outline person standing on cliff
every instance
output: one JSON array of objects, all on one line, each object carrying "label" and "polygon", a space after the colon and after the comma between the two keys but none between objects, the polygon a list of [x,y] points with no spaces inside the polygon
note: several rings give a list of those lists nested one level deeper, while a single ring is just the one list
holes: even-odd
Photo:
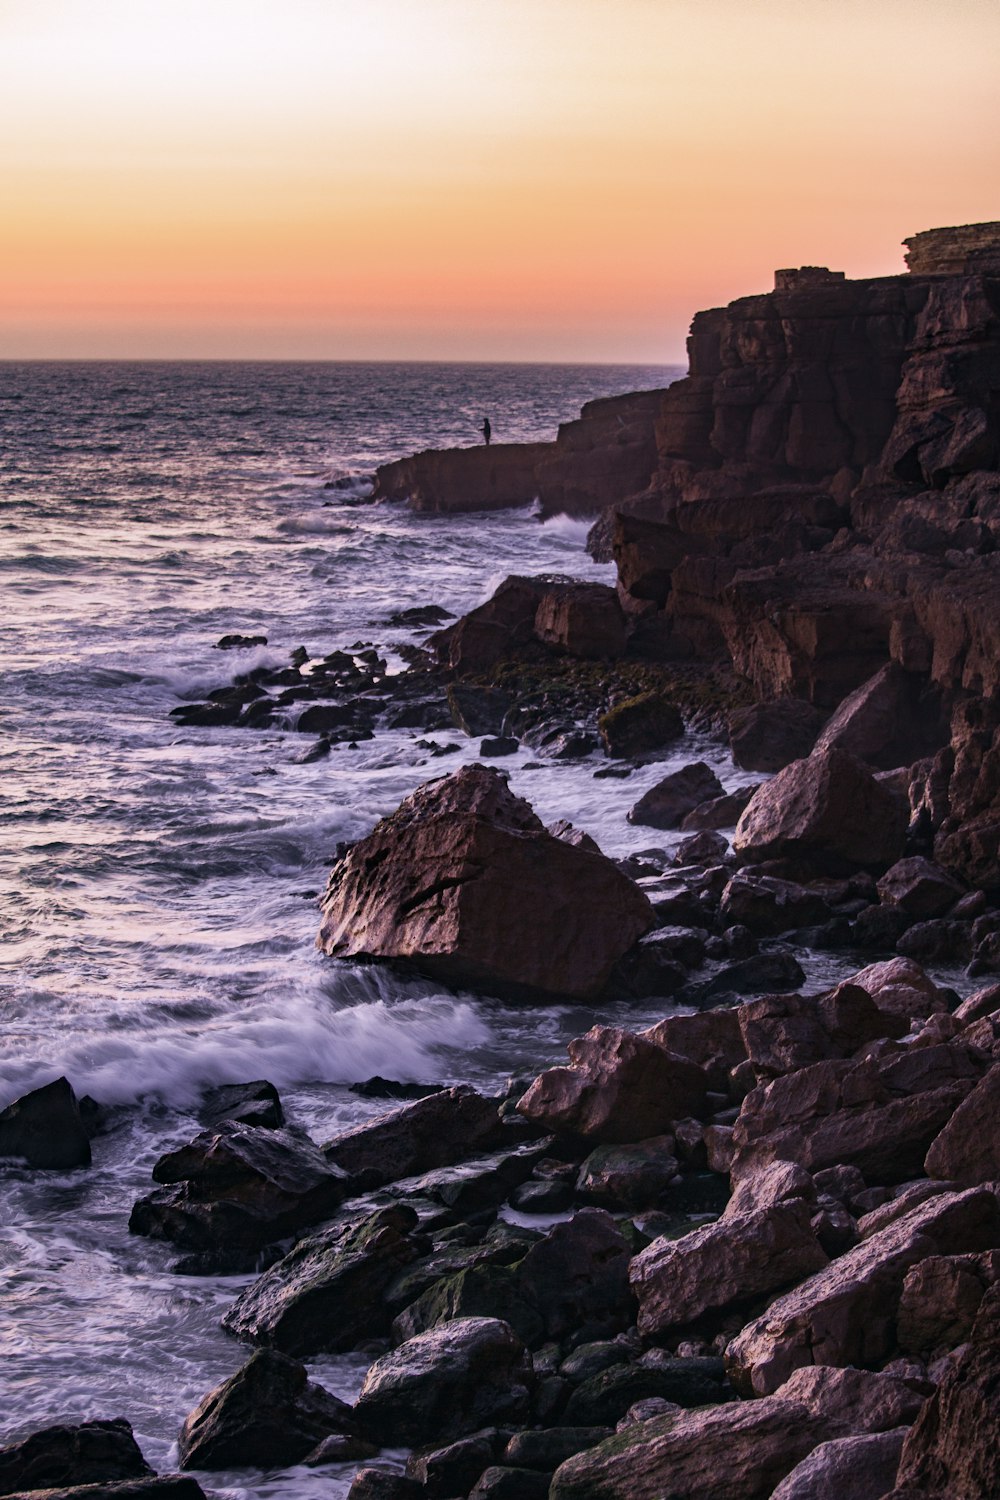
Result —
[{"label": "person standing on cliff", "polygon": [[486,446],[489,446],[491,442],[492,429],[488,417],[484,417],[482,425],[482,432]]}]

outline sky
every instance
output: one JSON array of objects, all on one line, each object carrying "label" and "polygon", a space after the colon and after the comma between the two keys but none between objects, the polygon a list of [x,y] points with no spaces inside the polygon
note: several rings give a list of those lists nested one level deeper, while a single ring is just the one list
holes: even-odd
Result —
[{"label": "sky", "polygon": [[1000,218],[1000,4],[995,0],[441,0],[0,0],[0,357],[431,359],[680,362],[692,313],[771,286],[775,267],[822,263],[857,276],[902,273],[902,238],[924,228]]}]

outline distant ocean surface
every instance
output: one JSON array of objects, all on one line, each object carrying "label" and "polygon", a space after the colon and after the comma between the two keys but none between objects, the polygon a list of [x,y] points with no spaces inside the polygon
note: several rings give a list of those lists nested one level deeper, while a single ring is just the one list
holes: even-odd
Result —
[{"label": "distant ocean surface", "polygon": [[[174,1250],[127,1234],[128,1213],[159,1155],[196,1133],[193,1111],[205,1086],[266,1077],[279,1087],[291,1118],[322,1140],[380,1107],[349,1093],[346,1085],[374,1075],[495,1087],[507,1074],[537,1071],[599,1017],[580,1006],[525,1011],[318,956],[316,902],[338,841],[359,836],[419,783],[476,757],[476,740],[437,760],[419,748],[420,731],[396,730],[307,766],[295,762],[308,740],[291,732],[177,728],[168,711],[230,681],[249,661],[281,663],[301,644],[317,655],[365,641],[402,666],[397,647],[420,637],[386,623],[397,610],[432,601],[458,613],[483,600],[509,572],[557,571],[608,581],[613,572],[585,556],[586,523],[561,517],[542,523],[528,510],[437,519],[360,503],[376,464],[425,447],[475,444],[485,415],[498,441],[547,439],[590,398],[668,384],[680,370],[658,367],[329,364],[0,364],[0,845],[0,1105],[65,1072],[77,1092],[120,1107],[89,1172],[36,1174],[0,1167],[4,1390],[0,1439],[64,1418],[126,1416],[155,1467],[169,1468],[179,1424],[198,1400],[248,1356],[217,1324],[242,1280],[173,1276]],[[614,856],[651,841],[625,823],[625,811],[671,764],[646,767],[626,781],[593,779],[597,761],[530,768],[526,751],[502,763],[545,820],[570,817]],[[216,1475],[205,1486],[220,1495],[304,1500],[345,1494],[355,1465],[336,1471]],[[353,1357],[309,1362],[319,1380],[351,1397],[367,1361]],[[742,780],[717,746],[684,742],[675,762],[707,757],[731,786]],[[228,632],[267,635],[268,645],[251,654],[218,651],[213,644]]]}]

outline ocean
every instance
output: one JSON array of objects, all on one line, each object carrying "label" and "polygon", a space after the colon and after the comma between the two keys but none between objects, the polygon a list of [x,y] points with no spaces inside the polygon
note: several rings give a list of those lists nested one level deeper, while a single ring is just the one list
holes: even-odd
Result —
[{"label": "ocean", "polygon": [[[360,642],[378,647],[397,671],[420,632],[391,625],[393,612],[431,602],[459,613],[484,600],[507,574],[547,571],[612,582],[613,571],[585,554],[586,521],[519,511],[443,518],[363,502],[375,465],[426,447],[475,443],[485,415],[497,441],[547,439],[590,398],[666,384],[682,372],[662,367],[196,363],[0,363],[0,655],[4,664],[0,714],[0,1106],[59,1075],[114,1110],[89,1172],[41,1173],[0,1166],[3,1390],[0,1442],[61,1419],[127,1417],[148,1460],[161,1472],[175,1462],[178,1427],[201,1396],[245,1361],[250,1351],[222,1332],[218,1320],[246,1278],[175,1276],[173,1248],[128,1235],[127,1218],[158,1156],[196,1134],[195,1111],[204,1088],[266,1077],[279,1088],[289,1117],[320,1141],[383,1107],[347,1089],[376,1073],[403,1081],[470,1082],[487,1090],[562,1058],[565,1041],[601,1019],[654,1020],[667,1007],[520,1007],[321,957],[314,948],[320,892],[338,841],[359,837],[422,781],[475,759],[479,743],[456,732],[435,737],[460,747],[437,759],[419,746],[421,730],[393,730],[307,765],[297,761],[308,740],[288,729],[179,728],[168,714],[257,664],[282,664],[299,645],[315,656]],[[623,781],[593,778],[600,759],[544,764],[525,748],[502,764],[545,821],[568,817],[614,856],[671,838],[627,825],[624,813],[667,769],[707,758],[730,787],[746,781],[719,745],[689,737],[669,757]],[[205,1477],[216,1495],[307,1500],[345,1495],[356,1465]],[[308,1361],[319,1382],[351,1399],[369,1361],[362,1355]],[[267,646],[222,653],[215,642],[229,632],[267,636]]]}]

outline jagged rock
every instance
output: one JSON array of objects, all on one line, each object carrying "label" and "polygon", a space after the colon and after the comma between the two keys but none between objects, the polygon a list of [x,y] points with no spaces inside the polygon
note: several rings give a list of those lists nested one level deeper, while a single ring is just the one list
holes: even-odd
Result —
[{"label": "jagged rock", "polygon": [[679,712],[667,699],[655,692],[647,692],[619,702],[599,718],[598,727],[607,755],[617,757],[631,757],[651,753],[681,737],[684,732],[684,724]]},{"label": "jagged rock", "polygon": [[448,1496],[466,1495],[486,1468],[492,1465],[503,1447],[503,1437],[497,1428],[488,1428],[440,1447],[424,1447],[413,1452],[407,1462],[407,1476],[417,1481],[426,1500],[445,1500]]},{"label": "jagged rock", "polygon": [[705,801],[723,795],[724,788],[713,770],[703,762],[696,762],[666,776],[646,792],[627,814],[629,823],[669,830],[678,826],[686,814]]},{"label": "jagged rock", "polygon": [[673,1153],[674,1142],[672,1136],[662,1136],[628,1145],[601,1145],[587,1157],[581,1165],[576,1184],[576,1191],[588,1201],[609,1207],[636,1211],[655,1205],[679,1170],[679,1163]]},{"label": "jagged rock", "polygon": [[840,750],[830,750],[793,763],[760,787],[739,820],[733,840],[734,850],[747,862],[786,857],[801,857],[839,868],[886,864],[901,854],[907,819],[905,806],[880,784],[860,761]]},{"label": "jagged rock", "polygon": [[181,1469],[278,1468],[298,1463],[331,1434],[356,1436],[351,1407],[322,1388],[308,1382],[304,1366],[273,1350],[258,1350],[241,1369],[206,1395],[186,1419],[178,1439]]},{"label": "jagged rock", "polygon": [[462,1437],[478,1430],[487,1422],[522,1423],[529,1412],[529,1392],[533,1377],[531,1360],[519,1338],[508,1325],[496,1319],[468,1318],[456,1320],[412,1339],[376,1361],[369,1370],[355,1408],[357,1419],[366,1429],[394,1445]]},{"label": "jagged rock", "polygon": [[944,1500],[980,1500],[1000,1492],[1000,1451],[994,1439],[998,1417],[998,1346],[1000,1342],[1000,1288],[993,1286],[984,1297],[968,1344],[957,1354],[933,1395],[929,1398],[905,1440],[896,1479],[900,1496],[940,1496]]},{"label": "jagged rock", "polygon": [[534,634],[541,643],[577,658],[600,660],[620,656],[624,650],[626,637],[625,618],[614,589],[602,584],[572,582],[552,585],[546,589],[539,600],[534,623]]},{"label": "jagged rock", "polygon": [[518,1285],[541,1313],[547,1338],[560,1338],[589,1327],[596,1332],[616,1331],[630,1320],[635,1305],[628,1287],[629,1247],[611,1215],[596,1207],[578,1210],[570,1220],[554,1225],[545,1237],[533,1245],[518,1266]]},{"label": "jagged rock", "polygon": [[162,1475],[148,1478],[129,1479],[107,1483],[78,1485],[12,1493],[8,1500],[207,1500],[205,1493],[196,1480],[189,1476],[177,1475]]},{"label": "jagged rock", "polygon": [[149,1476],[154,1473],[141,1454],[129,1423],[123,1419],[105,1421],[97,1420],[73,1425],[59,1425],[33,1432],[27,1438],[0,1447],[0,1495],[9,1495],[19,1490],[39,1490],[69,1486],[104,1484]]},{"label": "jagged rock", "polygon": [[800,1200],[811,1206],[816,1202],[817,1186],[812,1175],[792,1162],[774,1161],[756,1171],[748,1174],[735,1183],[731,1196],[723,1212],[722,1220],[757,1213],[779,1204]]},{"label": "jagged rock", "polygon": [[994,1193],[983,1187],[933,1198],[877,1234],[864,1241],[771,1304],[766,1312],[746,1326],[728,1346],[726,1357],[730,1377],[740,1393],[766,1396],[776,1391],[798,1367],[808,1364],[869,1366],[887,1358],[895,1343],[896,1316],[903,1280],[910,1267],[929,1255],[978,1251],[1000,1244],[1000,1206]]},{"label": "jagged rock", "polygon": [[[678,867],[695,866],[715,866],[724,861],[728,853],[728,842],[721,833],[707,829],[683,840],[678,844],[673,861]],[[715,799],[721,801],[726,799]],[[717,804],[706,804],[712,806]]]},{"label": "jagged rock", "polygon": [[772,1500],[842,1500],[845,1495],[854,1500],[881,1500],[894,1481],[907,1429],[903,1427],[890,1432],[841,1438],[820,1445],[789,1474],[773,1492]]},{"label": "jagged rock", "polygon": [[81,1115],[77,1098],[69,1082],[63,1077],[32,1091],[11,1103],[0,1114],[0,1158],[15,1158],[36,1169],[62,1170],[91,1164],[90,1139]]},{"label": "jagged rock", "polygon": [[325,897],[319,946],[330,955],[404,960],[443,982],[516,995],[539,993],[585,999],[600,994],[618,957],[654,923],[647,897],[603,855],[569,845],[549,835],[528,805],[511,793],[501,772],[473,765],[420,788],[333,868]]},{"label": "jagged rock", "polygon": [[518,1113],[550,1132],[575,1134],[591,1141],[612,1144],[628,1143],[667,1133],[673,1120],[695,1114],[705,1098],[706,1080],[703,1070],[687,1059],[668,1052],[650,1041],[616,1027],[597,1027],[568,1044],[569,1066],[550,1069],[538,1076],[517,1104]]},{"label": "jagged rock", "polygon": [[607,1426],[549,1428],[517,1433],[508,1442],[502,1455],[505,1462],[514,1468],[533,1469],[550,1475],[563,1461],[611,1436],[613,1430]]},{"label": "jagged rock", "polygon": [[947,1002],[938,987],[917,962],[909,958],[900,957],[871,965],[853,975],[850,982],[868,992],[881,1012],[907,1022],[928,1017],[947,1008]]},{"label": "jagged rock", "polygon": [[701,1005],[718,996],[759,994],[766,991],[789,992],[804,981],[805,974],[795,955],[788,951],[777,951],[751,955],[723,968],[709,981],[692,987],[692,1000]]},{"label": "jagged rock", "polygon": [[782,1398],[799,1402],[815,1413],[837,1421],[854,1434],[874,1434],[893,1430],[910,1424],[920,1412],[927,1389],[926,1382],[905,1380],[889,1373],[864,1370],[850,1366],[843,1368],[820,1365],[805,1365],[795,1370],[778,1392]]},{"label": "jagged rock", "polygon": [[198,1254],[211,1254],[214,1269],[251,1269],[255,1255],[262,1247],[331,1216],[344,1198],[346,1175],[328,1163],[309,1138],[287,1130],[245,1125],[226,1120],[213,1130],[201,1133],[192,1143],[159,1159],[153,1170],[154,1181],[168,1185],[135,1202],[129,1222],[131,1232],[169,1241]]},{"label": "jagged rock", "polygon": [[727,1214],[715,1223],[693,1230],[678,1240],[658,1239],[633,1259],[629,1278],[640,1304],[638,1328],[647,1337],[693,1322],[708,1310],[719,1310],[792,1284],[827,1265],[827,1258],[811,1230],[809,1204],[795,1199],[742,1214]]},{"label": "jagged rock", "polygon": [[1000,1178],[1000,1141],[996,1130],[997,1112],[1000,1107],[1000,1064],[995,1064],[958,1106],[929,1147],[925,1162],[925,1168],[929,1177],[966,1184],[989,1181]]},{"label": "jagged rock", "polygon": [[199,1118],[204,1127],[211,1128],[227,1120],[267,1128],[280,1128],[286,1123],[277,1090],[266,1080],[243,1084],[223,1085],[209,1090],[203,1095]]},{"label": "jagged rock", "polygon": [[469,511],[485,511],[530,505],[537,495],[536,464],[549,453],[548,445],[539,443],[495,443],[487,446],[426,451],[377,467],[372,497],[376,501],[404,501],[416,512],[446,514]]},{"label": "jagged rock", "polygon": [[743,924],[758,936],[772,936],[794,929],[826,922],[833,914],[823,895],[793,882],[739,870],[727,883],[720,902],[720,915],[727,925]]},{"label": "jagged rock", "polygon": [[667,1400],[676,1407],[693,1408],[731,1400],[731,1392],[725,1384],[723,1362],[716,1357],[672,1358],[657,1351],[655,1360],[611,1366],[581,1383],[571,1394],[564,1415],[565,1421],[588,1425],[610,1425],[619,1423],[637,1402],[651,1400]]},{"label": "jagged rock", "polygon": [[847,982],[822,997],[805,997],[795,994],[769,996],[740,1005],[736,1011],[746,1052],[759,1082],[804,1068],[820,1061],[853,1053],[863,1044],[899,1029],[879,1010],[865,989]]},{"label": "jagged rock", "polygon": [[944,916],[962,896],[963,888],[957,881],[938,865],[922,856],[910,856],[894,864],[878,881],[878,894],[882,903],[900,908],[916,919],[924,919]]},{"label": "jagged rock", "polygon": [[898,1340],[901,1351],[926,1357],[937,1351],[956,1348],[967,1340],[986,1290],[1000,1278],[1000,1253],[987,1251],[979,1255],[930,1257],[911,1268],[904,1280],[898,1316]]},{"label": "jagged rock", "polygon": [[737,789],[733,792],[710,800],[697,806],[682,819],[681,828],[685,831],[699,830],[707,832],[724,829],[735,828],[740,816],[756,791],[758,783],[754,783]]},{"label": "jagged rock", "polygon": [[937,716],[919,702],[921,677],[905,671],[895,662],[888,662],[871,678],[846,697],[823,728],[816,742],[815,752],[838,749],[848,752],[871,766],[884,769],[910,764],[924,753],[932,753],[944,738],[943,727],[934,735]]},{"label": "jagged rock", "polygon": [[399,1179],[445,1167],[501,1145],[509,1135],[499,1116],[496,1099],[485,1098],[466,1086],[437,1091],[351,1128],[323,1145],[324,1157],[365,1191]]},{"label": "jagged rock", "polygon": [[673,1414],[632,1425],[618,1435],[567,1461],[556,1471],[550,1490],[550,1500],[662,1500],[666,1494],[710,1497],[714,1500],[767,1500],[781,1479],[820,1443],[844,1435],[838,1424],[812,1413],[800,1403],[771,1397],[759,1400]]},{"label": "jagged rock", "polygon": [[745,771],[779,772],[792,762],[808,756],[813,749],[824,721],[823,713],[805,700],[791,698],[781,698],[734,711],[729,720],[730,748],[735,764]]},{"label": "jagged rock", "polygon": [[684,1056],[704,1070],[710,1087],[724,1089],[730,1072],[747,1059],[737,1009],[727,1006],[688,1015],[669,1016],[640,1034],[648,1040],[668,1052]]},{"label": "jagged rock", "polygon": [[290,1252],[242,1292],[224,1317],[224,1326],[239,1337],[295,1355],[307,1355],[321,1350],[340,1351],[352,1348],[359,1341],[387,1333],[392,1314],[383,1297],[386,1290],[401,1268],[416,1259],[424,1247],[411,1236],[418,1219],[411,1207],[400,1205],[376,1211],[358,1222],[340,1225],[300,1241]]}]

